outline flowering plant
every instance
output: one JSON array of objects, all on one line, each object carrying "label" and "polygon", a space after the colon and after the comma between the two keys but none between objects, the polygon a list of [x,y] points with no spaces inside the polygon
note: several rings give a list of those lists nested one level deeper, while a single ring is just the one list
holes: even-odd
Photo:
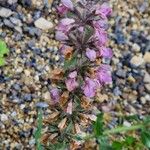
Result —
[{"label": "flowering plant", "polygon": [[63,91],[68,91],[71,102],[73,99],[73,95],[77,94],[80,97],[85,97],[89,100],[95,97],[97,92],[102,86],[106,84],[111,83],[112,79],[111,80],[110,65],[102,63],[102,59],[111,59],[112,55],[112,50],[107,47],[108,36],[106,31],[108,28],[107,20],[109,15],[110,16],[112,11],[108,4],[97,1],[87,0],[80,0],[73,2],[70,0],[61,0],[62,4],[58,7],[58,11],[62,18],[60,22],[56,28],[56,39],[60,41],[61,45],[60,50],[65,59],[64,68],[63,70],[59,69],[55,69],[52,76],[53,81],[59,86],[51,90],[51,96],[54,102],[55,103],[60,101]]}]

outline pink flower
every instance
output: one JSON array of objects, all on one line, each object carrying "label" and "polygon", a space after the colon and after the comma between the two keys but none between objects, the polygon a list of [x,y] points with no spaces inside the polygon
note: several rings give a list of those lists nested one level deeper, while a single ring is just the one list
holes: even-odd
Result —
[{"label": "pink flower", "polygon": [[86,51],[86,55],[90,60],[91,61],[95,61],[96,57],[96,52],[93,50],[88,48]]},{"label": "pink flower", "polygon": [[93,24],[94,28],[99,30],[103,29],[107,29],[108,27],[107,20],[99,20],[97,21],[93,21]]},{"label": "pink flower", "polygon": [[75,21],[74,19],[66,18],[65,18],[61,20],[59,24],[56,28],[57,30],[62,32],[66,34],[73,26],[72,23],[76,22]]},{"label": "pink flower", "polygon": [[74,71],[69,74],[69,78],[76,78],[77,76],[77,71]]},{"label": "pink flower", "polygon": [[58,5],[57,9],[60,15],[63,15],[67,13],[69,9],[65,6],[63,5],[59,6]]},{"label": "pink flower", "polygon": [[107,32],[103,30],[104,29],[98,30],[96,28],[95,35],[96,40],[97,38],[96,44],[98,47],[106,44],[108,40],[107,33]]},{"label": "pink flower", "polygon": [[105,58],[112,58],[113,54],[112,50],[110,48],[102,47],[101,46],[99,53],[100,51],[100,56],[104,57]]},{"label": "pink flower", "polygon": [[55,37],[57,39],[55,40],[62,41],[68,40],[68,36],[64,33],[60,31],[56,31]]},{"label": "pink flower", "polygon": [[62,4],[68,8],[69,9],[73,10],[73,4],[71,0],[61,0]]},{"label": "pink flower", "polygon": [[107,17],[111,15],[112,11],[112,9],[107,5],[109,4],[105,3],[103,4],[99,7],[97,9],[95,13],[98,15],[99,15],[104,19],[108,18]]},{"label": "pink flower", "polygon": [[55,104],[56,103],[59,101],[60,97],[60,92],[58,88],[53,88],[50,92],[51,97]]},{"label": "pink flower", "polygon": [[104,65],[101,65],[97,71],[97,78],[101,84],[107,84],[112,82],[112,79],[110,71],[110,66],[108,65],[102,64]]},{"label": "pink flower", "polygon": [[79,85],[77,81],[76,82],[77,73],[78,72],[75,71],[71,72],[68,76],[68,78],[65,82],[66,86],[69,92],[70,90],[70,92],[74,90],[75,90],[78,86]]},{"label": "pink flower", "polygon": [[91,98],[95,96],[96,94],[97,84],[94,80],[87,77],[86,76],[85,83],[82,88],[83,89],[83,93],[84,93],[86,97]]}]

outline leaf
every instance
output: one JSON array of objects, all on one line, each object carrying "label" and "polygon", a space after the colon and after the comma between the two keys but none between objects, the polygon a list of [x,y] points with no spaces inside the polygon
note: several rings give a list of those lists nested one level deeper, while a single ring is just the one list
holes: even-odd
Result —
[{"label": "leaf", "polygon": [[113,150],[113,149],[109,143],[108,139],[107,138],[107,137],[102,136],[98,138],[99,146],[99,150]]},{"label": "leaf", "polygon": [[98,116],[97,114],[97,119],[95,123],[94,124],[94,132],[96,137],[97,137],[103,134],[103,114],[99,114]]},{"label": "leaf", "polygon": [[83,40],[84,42],[82,43],[87,42],[88,42],[89,38],[90,39],[94,32],[94,30],[91,26],[87,25],[85,28],[85,31],[83,36]]},{"label": "leaf", "polygon": [[112,148],[115,150],[122,150],[123,148],[123,144],[121,143],[122,142],[114,141],[112,145]]},{"label": "leaf", "polygon": [[35,136],[36,146],[37,150],[43,150],[43,148],[40,142],[42,134],[42,110],[40,110],[42,109],[38,110],[38,116],[37,125],[37,129],[34,136]]},{"label": "leaf", "polygon": [[135,144],[133,143],[137,140],[135,138],[131,136],[127,136],[124,142],[125,144],[129,146],[133,144]]},{"label": "leaf", "polygon": [[4,55],[5,55],[9,53],[9,48],[8,50],[7,46],[4,41],[0,40],[0,66],[3,66],[5,63]]},{"label": "leaf", "polygon": [[3,56],[9,53],[9,48],[8,50],[7,46],[4,41],[0,40],[0,57],[5,57]]},{"label": "leaf", "polygon": [[5,64],[5,59],[2,57],[0,57],[0,66],[6,65]]},{"label": "leaf", "polygon": [[149,148],[150,148],[150,131],[143,131],[141,134],[141,140],[146,147]]},{"label": "leaf", "polygon": [[71,68],[74,68],[77,64],[77,58],[76,57],[72,57],[72,59],[70,60],[66,60],[64,63],[64,69],[67,70]]}]

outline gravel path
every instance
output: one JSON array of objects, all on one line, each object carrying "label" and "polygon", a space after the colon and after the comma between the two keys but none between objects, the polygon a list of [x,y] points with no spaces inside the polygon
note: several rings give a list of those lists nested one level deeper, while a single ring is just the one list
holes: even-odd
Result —
[{"label": "gravel path", "polygon": [[[10,53],[6,60],[7,62],[5,66],[0,68],[0,149],[4,150],[19,149],[34,149],[35,143],[33,136],[36,127],[37,107],[41,107],[45,110],[44,113],[45,117],[52,113],[52,110],[49,105],[50,101],[49,89],[50,87],[50,74],[54,66],[60,65],[63,60],[59,54],[59,43],[54,40],[54,28],[58,21],[58,17],[55,8],[58,3],[57,1],[49,0],[49,2],[40,0],[0,0],[0,38],[5,40],[10,49]],[[109,45],[113,48],[114,56],[111,63],[113,72],[113,85],[103,90],[98,99],[101,103],[98,104],[98,109],[113,117],[109,127],[114,127],[117,123],[117,117],[123,115],[139,114],[140,116],[150,114],[150,33],[150,5],[147,0],[125,0],[110,0],[114,11],[114,13],[110,21],[110,26],[113,27],[109,29],[110,41]],[[43,132],[47,132],[48,128],[47,126]]]}]

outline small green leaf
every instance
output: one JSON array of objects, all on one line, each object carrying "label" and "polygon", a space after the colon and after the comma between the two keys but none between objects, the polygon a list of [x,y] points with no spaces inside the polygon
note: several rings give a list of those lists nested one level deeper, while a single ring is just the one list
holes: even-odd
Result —
[{"label": "small green leaf", "polygon": [[83,37],[83,41],[86,42],[90,39],[94,32],[94,30],[91,26],[87,25],[85,28],[84,36]]},{"label": "small green leaf", "polygon": [[77,65],[77,61],[76,57],[72,57],[72,59],[70,60],[66,60],[64,63],[64,69],[67,70],[76,66]]},{"label": "small green leaf", "polygon": [[0,66],[3,66],[5,63],[4,55],[5,55],[9,53],[9,48],[8,50],[7,46],[4,41],[0,40]]},{"label": "small green leaf", "polygon": [[126,143],[124,144],[131,146],[129,145],[135,144],[133,143],[137,140],[133,137],[129,136],[127,136],[124,143]]},{"label": "small green leaf", "polygon": [[36,146],[37,150],[43,150],[43,146],[41,145],[40,141],[42,134],[42,112],[41,108],[38,112],[38,116],[37,125],[37,129],[34,136],[35,136],[35,138]]},{"label": "small green leaf", "polygon": [[97,119],[95,123],[94,124],[94,132],[96,137],[97,137],[103,134],[103,114],[99,114],[98,116],[97,114]]},{"label": "small green leaf", "polygon": [[6,65],[5,64],[5,59],[2,57],[0,57],[0,66]]},{"label": "small green leaf", "polygon": [[150,131],[143,131],[141,134],[141,139],[143,143],[146,147],[150,148]]},{"label": "small green leaf", "polygon": [[112,145],[112,148],[115,150],[122,150],[123,148],[123,144],[121,143],[122,142],[114,141]]},{"label": "small green leaf", "polygon": [[107,137],[101,136],[98,138],[99,146],[99,150],[113,150],[112,146],[110,145],[108,140]]},{"label": "small green leaf", "polygon": [[4,55],[8,54],[9,50],[7,47],[7,46],[4,41],[0,40],[0,57],[4,57]]}]

